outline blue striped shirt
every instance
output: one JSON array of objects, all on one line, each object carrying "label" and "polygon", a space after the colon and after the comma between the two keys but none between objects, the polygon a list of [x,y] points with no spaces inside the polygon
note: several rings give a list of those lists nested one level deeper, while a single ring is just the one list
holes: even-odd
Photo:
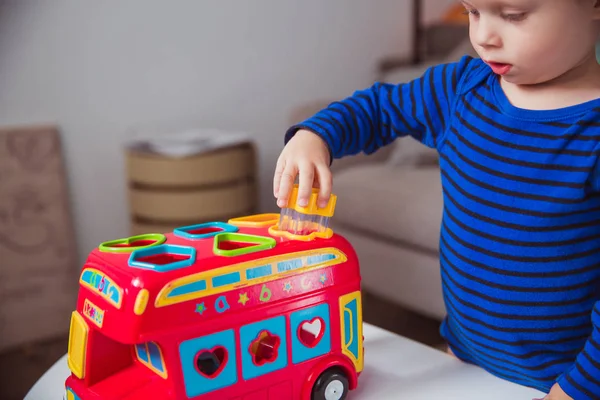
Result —
[{"label": "blue striped shirt", "polygon": [[600,99],[556,110],[527,110],[513,106],[503,92],[498,77],[480,60],[464,56],[460,61],[430,68],[418,79],[400,84],[378,83],[347,98],[333,103],[310,118],[290,128],[285,135],[286,143],[299,128],[308,129],[320,135],[328,145],[333,159],[362,152],[369,154],[399,138],[410,135],[439,152],[444,205],[440,239],[440,265],[447,316],[441,324],[441,333],[457,356],[463,360],[480,366],[498,377],[547,392],[556,381],[574,399],[600,399],[600,240],[600,177],[598,163],[600,151]]}]

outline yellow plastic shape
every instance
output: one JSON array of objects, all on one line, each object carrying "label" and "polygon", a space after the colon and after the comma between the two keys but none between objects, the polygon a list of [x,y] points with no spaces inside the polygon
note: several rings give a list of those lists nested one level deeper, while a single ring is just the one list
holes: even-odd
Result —
[{"label": "yellow plastic shape", "polygon": [[333,231],[331,228],[327,228],[324,232],[319,232],[315,231],[307,235],[300,235],[291,233],[291,232],[279,230],[279,225],[275,225],[270,227],[268,231],[271,236],[278,237],[282,237],[291,240],[306,241],[310,241],[316,238],[320,238],[327,239],[333,237]]},{"label": "yellow plastic shape", "polygon": [[305,214],[317,215],[327,217],[333,217],[337,199],[337,195],[331,194],[327,204],[324,208],[319,208],[317,204],[319,189],[313,187],[307,206],[301,206],[297,204],[298,194],[299,188],[298,184],[295,184],[290,194],[286,208],[294,209],[298,212]]},{"label": "yellow plastic shape", "polygon": [[134,308],[134,312],[137,316],[141,315],[145,312],[148,302],[149,297],[149,293],[147,289],[142,289],[138,294],[135,301]]},{"label": "yellow plastic shape", "polygon": [[240,227],[249,227],[254,228],[265,227],[269,227],[274,225],[278,222],[279,218],[279,214],[275,213],[265,213],[261,214],[257,214],[234,218],[233,218],[228,221],[229,224]]},{"label": "yellow plastic shape", "polygon": [[85,365],[87,342],[89,327],[84,319],[78,312],[74,311],[71,317],[67,359],[68,367],[74,375],[80,379],[85,378]]}]

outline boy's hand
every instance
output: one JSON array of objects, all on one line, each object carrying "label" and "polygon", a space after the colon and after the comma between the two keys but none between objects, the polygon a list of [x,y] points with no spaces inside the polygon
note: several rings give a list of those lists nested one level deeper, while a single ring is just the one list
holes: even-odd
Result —
[{"label": "boy's hand", "polygon": [[280,208],[286,205],[297,175],[299,175],[298,204],[306,207],[313,187],[320,187],[317,205],[325,208],[330,197],[332,185],[332,178],[329,166],[330,156],[326,143],[317,135],[307,130],[299,130],[288,142],[281,153],[276,165],[273,184],[274,196],[278,199],[277,203]]},{"label": "boy's hand", "polygon": [[559,383],[555,383],[552,387],[549,393],[542,399],[533,399],[536,400],[573,400],[570,396],[566,394],[558,384]]}]

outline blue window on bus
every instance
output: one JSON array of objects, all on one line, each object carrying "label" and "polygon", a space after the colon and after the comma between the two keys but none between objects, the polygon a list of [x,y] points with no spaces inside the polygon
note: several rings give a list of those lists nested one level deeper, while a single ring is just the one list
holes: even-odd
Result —
[{"label": "blue window on bus", "polygon": [[202,291],[206,289],[206,284],[205,280],[200,280],[193,282],[189,283],[173,288],[166,297],[173,297],[187,295],[196,293]]},{"label": "blue window on bus", "polygon": [[216,276],[212,278],[212,283],[213,287],[217,287],[226,286],[232,284],[239,283],[240,281],[240,272],[234,272],[232,273],[225,274],[217,276]]},{"label": "blue window on bus", "polygon": [[336,258],[335,254],[327,253],[323,254],[320,254],[307,257],[307,264],[310,265],[320,264],[321,263],[332,260]]},{"label": "blue window on bus", "polygon": [[330,320],[329,304],[321,304],[301,310],[292,313],[290,317],[291,334],[292,362],[295,364],[326,354],[330,351],[331,347]]},{"label": "blue window on bus", "polygon": [[179,351],[183,374],[186,394],[190,398],[198,396],[235,384],[237,380],[237,373],[236,369],[237,361],[235,336],[233,329],[185,341],[180,344]]},{"label": "blue window on bus", "polygon": [[340,312],[342,313],[341,324],[341,330],[342,352],[351,359],[357,371],[363,371],[364,363],[362,328],[362,314],[361,295],[360,291],[355,291],[339,297]]},{"label": "blue window on bus", "polygon": [[119,286],[109,277],[104,273],[93,268],[85,268],[82,273],[79,281],[85,286],[101,296],[116,307],[121,308],[123,289]]},{"label": "blue window on bus", "polygon": [[260,266],[247,269],[246,272],[246,278],[247,280],[256,279],[268,276],[272,274],[272,267],[269,263],[269,265]]},{"label": "blue window on bus", "polygon": [[141,363],[165,379],[167,376],[167,371],[166,371],[164,358],[162,352],[160,348],[156,343],[152,342],[148,342],[146,343],[138,344],[135,346],[137,358]]},{"label": "blue window on bus", "polygon": [[241,327],[240,332],[241,355],[242,365],[242,375],[244,379],[249,379],[257,377],[285,368],[288,362],[287,349],[286,320],[284,315],[272,318]]},{"label": "blue window on bus", "polygon": [[292,271],[298,269],[302,267],[302,259],[298,258],[279,262],[278,261],[277,266],[278,272],[283,272]]}]

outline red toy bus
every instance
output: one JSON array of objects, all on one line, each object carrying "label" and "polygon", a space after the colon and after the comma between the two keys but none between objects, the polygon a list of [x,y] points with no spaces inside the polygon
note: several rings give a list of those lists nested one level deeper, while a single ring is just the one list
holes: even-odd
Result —
[{"label": "red toy bus", "polygon": [[[66,383],[66,400],[164,400],[196,399],[207,400],[341,400],[355,387],[363,365],[362,314],[359,265],[356,254],[349,242],[322,225],[327,213],[322,210],[308,218],[311,228],[278,230],[285,220],[278,214],[263,214],[180,228],[166,234],[150,234],[103,243],[90,254],[82,270],[76,311],[72,314],[67,364],[72,372]],[[293,207],[286,210],[287,215],[308,215],[297,212]]]}]

